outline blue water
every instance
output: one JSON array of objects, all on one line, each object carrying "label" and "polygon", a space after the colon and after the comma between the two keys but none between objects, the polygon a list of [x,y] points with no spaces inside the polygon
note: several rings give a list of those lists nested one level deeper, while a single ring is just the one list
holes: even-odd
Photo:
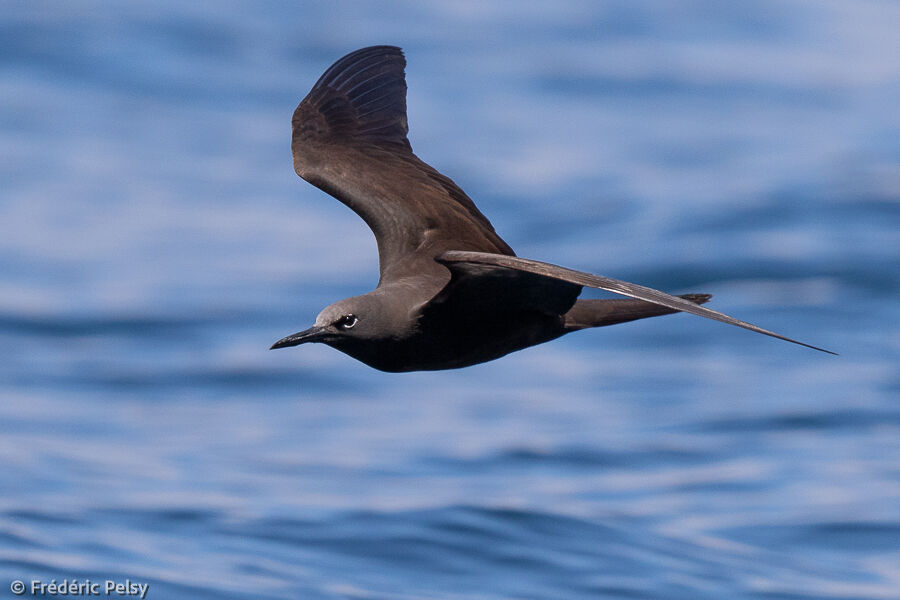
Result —
[{"label": "blue water", "polygon": [[[887,0],[858,1],[310,3],[236,2],[3,2],[0,26],[0,596],[13,581],[112,580],[150,583],[148,599],[373,599],[900,599],[900,29],[900,4]],[[293,175],[289,153],[290,114],[324,68],[347,51],[377,42],[401,45],[408,55],[410,140],[418,155],[460,183],[519,254],[681,293],[712,292],[714,308],[842,354],[837,358],[684,314],[585,332],[462,371],[394,375],[377,372],[323,345],[268,352],[271,342],[306,327],[326,303],[371,289],[378,279],[374,239],[355,214]]]}]

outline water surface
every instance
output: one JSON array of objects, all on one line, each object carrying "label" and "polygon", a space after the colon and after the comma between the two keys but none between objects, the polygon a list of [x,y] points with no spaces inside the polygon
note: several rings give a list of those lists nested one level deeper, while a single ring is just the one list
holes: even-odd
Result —
[{"label": "water surface", "polygon": [[[14,580],[128,579],[151,584],[148,598],[397,599],[665,598],[900,599],[900,268],[900,8],[892,2],[753,2],[361,3],[6,3],[0,17],[0,396],[0,590]],[[582,333],[467,370],[397,375],[378,373],[324,346],[267,352],[272,341],[307,326],[326,303],[370,289],[378,281],[374,239],[356,215],[293,175],[289,153],[290,113],[325,67],[348,51],[374,43],[400,44],[408,56],[410,140],[417,154],[461,184],[519,254],[677,292],[709,292],[717,309],[842,354],[837,358],[681,314]]]}]

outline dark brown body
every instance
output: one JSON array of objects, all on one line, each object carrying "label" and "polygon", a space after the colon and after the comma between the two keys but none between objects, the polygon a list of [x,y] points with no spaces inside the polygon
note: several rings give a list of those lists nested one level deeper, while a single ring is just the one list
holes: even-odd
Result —
[{"label": "dark brown body", "polygon": [[451,369],[469,366],[496,359],[515,351],[552,340],[568,332],[565,328],[563,317],[538,314],[517,313],[500,320],[486,320],[478,318],[427,328],[417,328],[404,337],[389,337],[374,343],[359,344],[340,339],[324,342],[329,345],[378,370],[390,372],[400,372]]},{"label": "dark brown body", "polygon": [[[639,319],[673,313],[678,311],[643,301],[627,299],[582,299],[563,315],[548,314],[536,311],[518,311],[489,315],[485,312],[471,311],[457,318],[438,321],[423,320],[403,335],[386,337],[360,344],[343,336],[323,342],[378,370],[390,372],[401,372],[461,368],[493,360],[513,352],[550,341],[568,333],[583,329],[616,324]],[[707,301],[711,296],[703,294],[689,294],[681,297],[699,304]]]}]

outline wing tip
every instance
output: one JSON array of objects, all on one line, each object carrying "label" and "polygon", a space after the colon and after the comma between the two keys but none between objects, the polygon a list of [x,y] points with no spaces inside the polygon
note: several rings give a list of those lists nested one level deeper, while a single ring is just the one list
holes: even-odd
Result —
[{"label": "wing tip", "polygon": [[831,355],[836,356],[840,356],[840,354],[836,352],[823,348],[801,342],[794,340],[789,340],[795,343],[811,349],[815,350]]},{"label": "wing tip", "polygon": [[375,45],[353,51],[334,62],[319,78],[295,110],[292,119],[292,151],[305,160],[304,144],[332,141],[369,143],[410,152],[406,111],[405,55],[400,47],[389,45]]}]

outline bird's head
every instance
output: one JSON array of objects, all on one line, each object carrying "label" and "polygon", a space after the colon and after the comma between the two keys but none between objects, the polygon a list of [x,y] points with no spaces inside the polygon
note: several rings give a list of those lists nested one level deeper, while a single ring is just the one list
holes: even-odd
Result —
[{"label": "bird's head", "polygon": [[341,300],[327,307],[319,313],[313,326],[305,330],[283,338],[272,345],[271,349],[294,346],[309,342],[323,343],[341,349],[347,346],[363,345],[370,341],[378,340],[384,332],[389,330],[389,322],[385,315],[380,298],[368,294]]}]

